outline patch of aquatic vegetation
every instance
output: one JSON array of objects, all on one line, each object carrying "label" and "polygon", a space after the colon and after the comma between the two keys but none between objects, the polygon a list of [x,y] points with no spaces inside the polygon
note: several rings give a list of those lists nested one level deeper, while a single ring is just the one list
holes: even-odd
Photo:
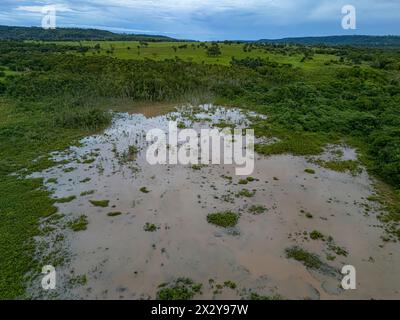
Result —
[{"label": "patch of aquatic vegetation", "polygon": [[355,176],[361,173],[362,169],[359,162],[355,160],[346,160],[342,161],[338,160],[332,160],[328,161],[322,160],[314,160],[313,162],[318,165],[327,169],[328,169],[339,172],[348,172]]},{"label": "patch of aquatic vegetation", "polygon": [[146,188],[148,187],[141,187],[139,190],[143,193],[145,193],[146,194],[150,192],[151,191]]},{"label": "patch of aquatic vegetation", "polygon": [[379,207],[380,211],[378,217],[379,221],[384,222],[384,230],[387,235],[381,238],[386,242],[395,242],[400,241],[400,189],[396,192],[389,186],[387,184],[380,181],[376,181],[374,186],[376,191],[375,194],[370,196],[367,200],[371,202],[375,202]]},{"label": "patch of aquatic vegetation", "polygon": [[68,203],[76,199],[76,196],[74,195],[66,197],[62,198],[59,198],[55,199],[55,203]]},{"label": "patch of aquatic vegetation", "polygon": [[316,230],[315,230],[313,231],[312,231],[309,235],[312,240],[324,240],[325,238],[325,236],[320,232]]},{"label": "patch of aquatic vegetation", "polygon": [[[314,230],[308,234],[311,240],[317,241],[319,240],[326,243],[326,250],[329,251],[328,255],[332,257],[332,254],[336,254],[338,256],[342,256],[347,257],[349,253],[346,249],[336,244],[332,236],[326,236],[319,231],[318,230]],[[334,259],[329,259],[332,260]]]},{"label": "patch of aquatic vegetation", "polygon": [[253,190],[251,191],[247,189],[243,189],[237,193],[236,196],[237,197],[245,197],[249,198],[253,197],[256,193],[256,190]]},{"label": "patch of aquatic vegetation", "polygon": [[306,173],[311,174],[315,174],[316,173],[314,169],[308,168],[304,170]]},{"label": "patch of aquatic vegetation", "polygon": [[293,246],[295,247],[288,248],[285,250],[286,254],[286,258],[293,259],[300,262],[305,266],[308,268],[315,269],[320,269],[323,265],[323,263],[317,255],[309,252],[297,246]]},{"label": "patch of aquatic vegetation", "polygon": [[266,212],[267,210],[267,208],[263,205],[252,205],[248,210],[251,214],[256,215],[258,215]]},{"label": "patch of aquatic vegetation", "polygon": [[312,155],[318,155],[322,153],[324,145],[328,142],[321,136],[310,133],[306,133],[290,134],[273,130],[268,126],[257,124],[254,125],[255,132],[258,137],[276,137],[281,140],[271,144],[257,143],[255,146],[255,151],[261,154],[268,155],[290,154],[299,156]]},{"label": "patch of aquatic vegetation", "polygon": [[233,290],[237,288],[237,284],[234,282],[229,280],[224,282],[224,287],[225,287],[229,288]]},{"label": "patch of aquatic vegetation", "polygon": [[97,207],[107,207],[109,206],[109,202],[111,201],[108,200],[89,200],[89,202],[93,205]]},{"label": "patch of aquatic vegetation", "polygon": [[144,231],[149,232],[154,232],[158,230],[159,228],[156,224],[150,223],[146,223],[144,227],[143,226]]},{"label": "patch of aquatic vegetation", "polygon": [[193,298],[196,294],[201,294],[202,284],[200,283],[196,283],[192,280],[188,278],[179,278],[172,282],[159,285],[159,289],[157,293],[157,300],[189,300]]},{"label": "patch of aquatic vegetation", "polygon": [[213,294],[215,295],[222,294],[224,288],[227,288],[233,290],[237,289],[237,284],[233,281],[229,280],[225,281],[222,283],[216,283],[214,279],[209,279],[209,282],[208,280],[211,289],[213,290]]},{"label": "patch of aquatic vegetation", "polygon": [[334,268],[323,262],[317,254],[311,253],[302,248],[297,246],[293,246],[285,250],[287,259],[293,259],[303,264],[307,268],[320,272],[327,275],[334,276],[338,276],[338,271]]},{"label": "patch of aquatic vegetation", "polygon": [[257,293],[252,292],[250,295],[249,300],[271,300],[269,301],[278,300],[284,300],[283,296],[282,296],[278,294],[269,295],[269,296],[264,295],[260,295]]},{"label": "patch of aquatic vegetation", "polygon": [[73,220],[67,223],[67,227],[76,232],[81,231],[83,231],[87,229],[88,221],[86,216],[85,215],[81,215],[80,217]]},{"label": "patch of aquatic vegetation", "polygon": [[114,217],[122,215],[122,212],[110,212],[106,214],[108,215],[106,216],[113,217]]},{"label": "patch of aquatic vegetation", "polygon": [[79,275],[74,277],[73,277],[68,280],[68,284],[70,287],[83,286],[87,284],[87,279],[86,275]]},{"label": "patch of aquatic vegetation", "polygon": [[199,164],[195,164],[191,166],[191,169],[198,171],[207,166],[205,165]]},{"label": "patch of aquatic vegetation", "polygon": [[81,197],[85,196],[92,195],[97,191],[95,190],[89,190],[87,191],[81,192],[80,196],[83,196]]},{"label": "patch of aquatic vegetation", "polygon": [[222,212],[212,213],[207,216],[207,221],[210,223],[224,228],[235,227],[238,222],[239,218],[239,215],[230,211],[225,211],[227,212]]}]

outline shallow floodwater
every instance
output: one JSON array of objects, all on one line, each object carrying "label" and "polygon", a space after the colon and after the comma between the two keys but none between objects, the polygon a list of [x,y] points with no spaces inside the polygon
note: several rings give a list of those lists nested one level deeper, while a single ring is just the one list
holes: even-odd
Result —
[{"label": "shallow floodwater", "polygon": [[[33,176],[46,178],[46,187],[54,191],[54,198],[77,196],[71,202],[57,203],[61,219],[43,220],[43,229],[49,231],[37,239],[38,255],[65,258],[57,267],[57,289],[51,294],[40,289],[40,277],[34,278],[29,292],[35,297],[113,299],[155,299],[160,284],[171,282],[183,276],[202,284],[202,293],[194,297],[200,299],[247,299],[252,292],[265,296],[279,295],[288,299],[341,299],[400,298],[400,252],[397,243],[384,243],[381,239],[383,231],[376,217],[380,209],[366,199],[374,193],[370,179],[365,171],[356,176],[324,169],[314,164],[311,158],[283,155],[267,157],[256,154],[254,180],[245,185],[238,183],[243,177],[236,176],[233,165],[212,165],[196,168],[180,165],[149,165],[145,158],[147,143],[145,139],[146,132],[153,128],[167,129],[169,119],[176,119],[189,127],[206,128],[223,123],[245,128],[256,115],[237,110],[207,105],[195,108],[187,107],[166,115],[116,114],[112,126],[103,133],[83,139],[80,146],[52,155],[62,164]],[[314,270],[306,267],[300,262],[286,257],[285,250],[296,245],[319,256],[325,267]],[[235,229],[223,229],[207,222],[207,214],[229,210],[241,215]],[[352,264],[357,270],[357,289],[348,291],[341,289],[341,267]],[[75,232],[68,228],[68,222],[85,215],[88,221],[87,230]],[[358,155],[351,148],[330,146],[343,149],[342,160],[353,159]],[[311,240],[309,234],[315,229],[325,236],[324,240]],[[236,289],[226,287],[216,290],[216,285],[227,281],[236,283]],[[265,213],[253,214],[249,209],[254,205],[266,207]],[[89,200],[110,200],[107,207],[94,206]],[[236,196],[243,188],[256,193],[251,197]],[[155,224],[158,230],[150,232],[144,230],[146,223]],[[336,254],[330,245],[340,248],[348,255]],[[129,146],[135,146],[138,152],[135,156],[129,153]],[[330,148],[320,159],[330,158]],[[305,173],[308,168],[315,169],[315,174]],[[108,216],[113,212],[121,212],[116,216]]]}]

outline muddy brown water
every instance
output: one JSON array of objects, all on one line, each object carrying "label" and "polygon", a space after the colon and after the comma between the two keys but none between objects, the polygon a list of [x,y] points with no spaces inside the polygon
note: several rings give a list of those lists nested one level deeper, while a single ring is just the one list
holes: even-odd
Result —
[{"label": "muddy brown water", "polygon": [[[29,289],[31,296],[36,298],[155,299],[159,284],[171,282],[180,277],[187,277],[203,285],[201,294],[195,295],[196,299],[248,299],[251,292],[267,296],[277,294],[288,299],[400,299],[400,253],[397,243],[384,243],[381,239],[383,231],[376,217],[379,209],[366,199],[374,193],[371,179],[365,171],[355,176],[318,167],[307,158],[284,155],[267,157],[256,154],[254,181],[241,185],[232,165],[211,165],[195,170],[190,166],[176,165],[164,165],[150,166],[145,159],[146,146],[145,135],[150,128],[168,128],[168,120],[178,118],[190,127],[206,128],[223,121],[244,128],[255,115],[235,109],[205,105],[193,111],[188,107],[166,115],[160,110],[144,114],[116,114],[112,126],[103,133],[83,139],[80,146],[52,155],[55,159],[64,163],[32,176],[43,177],[56,198],[76,196],[71,202],[57,204],[61,219],[43,220],[43,229],[51,230],[37,240],[38,256],[62,257],[64,261],[57,266],[57,289],[52,292],[44,291],[40,288],[41,275],[34,276]],[[341,290],[341,275],[307,268],[302,263],[286,257],[285,250],[295,245],[318,255],[323,262],[334,270],[340,270],[343,265],[353,265],[357,271],[357,290]],[[230,210],[240,214],[239,222],[234,230],[217,227],[207,222],[208,213]],[[347,256],[333,254],[326,240],[310,240],[309,233],[316,229],[327,237],[331,236],[334,244],[348,252]],[[75,232],[67,227],[68,222],[86,214],[88,222],[86,230]],[[332,145],[320,158],[329,160],[331,148],[343,149],[342,158],[347,160],[358,157],[354,149]],[[267,211],[257,216],[248,211],[252,205],[264,205]],[[216,292],[215,284],[222,284],[226,281],[234,281],[237,289],[224,288]],[[257,191],[253,197],[235,197],[244,188]],[[109,200],[109,207],[95,207],[88,200]],[[125,155],[130,145],[136,146],[139,151],[134,159]],[[159,227],[156,232],[145,232],[144,227],[147,222]],[[85,281],[72,282],[79,276],[85,276]],[[314,168],[315,174],[305,173],[306,168]],[[119,216],[109,217],[109,212],[121,212]],[[142,193],[141,187],[146,187],[149,193]],[[92,194],[80,195],[91,190]]]}]

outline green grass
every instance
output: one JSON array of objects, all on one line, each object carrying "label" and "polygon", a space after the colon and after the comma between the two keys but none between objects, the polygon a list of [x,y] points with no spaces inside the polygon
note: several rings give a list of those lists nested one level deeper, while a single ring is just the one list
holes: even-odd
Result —
[{"label": "green grass", "polygon": [[[26,174],[45,169],[55,164],[47,156],[50,151],[63,150],[73,144],[80,138],[93,131],[83,128],[72,129],[66,128],[61,129],[54,125],[52,114],[43,112],[42,106],[30,101],[22,103],[0,98],[0,163],[0,294],[0,299],[25,298],[26,273],[32,271],[40,272],[40,262],[34,259],[35,247],[33,237],[39,234],[39,220],[56,212],[51,195],[48,191],[43,190],[43,181],[39,179],[24,179],[24,175],[20,177],[8,175],[22,169],[27,169]],[[55,261],[48,260],[49,263],[55,265]],[[32,161],[40,156],[40,161]],[[57,183],[54,179],[48,183]]]},{"label": "green grass", "polygon": [[111,217],[115,217],[120,215],[123,213],[121,212],[111,212],[107,213],[107,216]]},{"label": "green grass", "polygon": [[267,211],[267,208],[265,206],[261,205],[252,205],[248,210],[251,214],[256,215],[262,214],[263,213]]},{"label": "green grass", "polygon": [[109,202],[111,201],[108,200],[89,200],[89,201],[93,206],[100,207],[107,207],[109,206]]},{"label": "green grass", "polygon": [[87,191],[81,192],[80,196],[83,196],[81,197],[85,196],[92,195],[97,191],[95,190],[89,190]]},{"label": "green grass", "polygon": [[192,280],[188,278],[180,278],[175,281],[171,283],[167,284],[161,284],[157,293],[157,300],[189,300],[193,298],[197,294],[201,294],[202,284],[196,283]]},{"label": "green grass", "polygon": [[310,238],[313,240],[323,240],[325,238],[323,234],[320,232],[316,230],[312,231],[310,234]]},{"label": "green grass", "polygon": [[311,174],[315,174],[316,173],[314,169],[313,169],[308,168],[304,170],[305,172]]},{"label": "green grass", "polygon": [[85,215],[81,215],[80,217],[73,220],[67,223],[67,227],[76,232],[81,231],[83,231],[87,229],[88,221],[86,216]]},{"label": "green grass", "polygon": [[157,231],[158,228],[157,225],[156,225],[152,223],[146,223],[144,227],[143,226],[144,231],[149,232],[153,232]]},{"label": "green grass", "polygon": [[258,153],[266,155],[272,155],[289,154],[301,156],[310,155],[316,155],[320,154],[323,150],[323,148],[327,141],[320,135],[315,134],[299,133],[293,133],[293,135],[288,135],[286,134],[283,136],[281,141],[271,144],[256,144],[255,149]]},{"label": "green grass", "polygon": [[287,248],[286,251],[286,257],[292,259],[294,259],[300,262],[305,266],[308,268],[315,269],[320,269],[323,265],[322,261],[320,259],[317,255],[308,252],[300,247],[294,246],[295,247]]},{"label": "green grass", "polygon": [[270,296],[260,295],[254,292],[250,294],[250,300],[267,300],[271,301],[276,300],[284,300],[284,299],[281,295],[277,294],[271,295]]},{"label": "green grass", "polygon": [[229,280],[224,282],[224,286],[233,290],[237,288],[237,284],[234,282]]},{"label": "green grass", "polygon": [[251,191],[247,189],[243,189],[237,193],[236,196],[237,197],[245,197],[249,198],[253,197],[256,193],[256,191]]},{"label": "green grass", "polygon": [[57,198],[55,199],[55,203],[67,203],[71,202],[76,199],[76,196],[73,195],[71,196],[61,198]]},{"label": "green grass", "polygon": [[335,171],[340,172],[349,172],[353,175],[355,175],[359,174],[362,170],[360,167],[360,163],[358,161],[352,160],[338,161],[340,160],[323,161],[325,160],[315,160],[314,162],[322,167]]},{"label": "green grass", "polygon": [[224,212],[212,213],[207,216],[207,221],[210,223],[224,228],[233,227],[237,224],[239,219],[239,215],[235,213],[228,211]]},{"label": "green grass", "polygon": [[150,193],[150,189],[149,191],[146,187],[142,187],[139,189],[142,193],[146,193],[144,194]]}]

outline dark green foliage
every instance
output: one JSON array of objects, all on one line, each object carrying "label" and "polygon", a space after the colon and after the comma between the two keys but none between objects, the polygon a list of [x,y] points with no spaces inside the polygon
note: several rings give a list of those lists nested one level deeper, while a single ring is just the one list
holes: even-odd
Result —
[{"label": "dark green foliage", "polygon": [[143,40],[152,42],[155,41],[174,41],[174,39],[168,37],[155,35],[156,36],[148,35],[138,35],[118,34],[110,32],[110,31],[94,29],[66,28],[47,29],[36,27],[24,27],[0,26],[0,40],[31,40],[54,41],[58,41],[65,40],[63,41],[94,40],[103,40],[126,41],[143,41]]},{"label": "dark green foliage", "polygon": [[354,46],[377,47],[400,47],[400,36],[377,36],[355,35],[349,36],[337,36],[315,37],[308,37],[288,38],[269,40],[259,40],[264,43],[283,44],[289,44],[312,45],[323,45],[344,46],[349,45]]},{"label": "dark green foliage", "polygon": [[221,55],[221,50],[218,44],[219,43],[214,43],[206,49],[207,55],[211,57],[217,57]]},{"label": "dark green foliage", "polygon": [[154,224],[152,223],[146,223],[144,227],[143,226],[144,231],[149,232],[153,232],[157,231],[158,227]]},{"label": "dark green foliage", "polygon": [[69,222],[67,225],[69,228],[76,232],[81,231],[83,231],[87,229],[88,221],[86,216],[85,215],[81,215],[80,217]]},{"label": "dark green foliage", "polygon": [[214,213],[208,215],[207,217],[207,221],[212,224],[222,227],[226,228],[231,227],[235,227],[238,222],[239,218],[238,214],[228,211],[224,212]]},{"label": "dark green foliage", "polygon": [[296,247],[287,248],[286,250],[286,254],[287,258],[295,259],[296,260],[302,263],[307,267],[313,269],[317,269],[322,268],[323,264],[317,255],[310,253],[303,249],[299,247],[295,246]]},{"label": "dark green foliage", "polygon": [[100,207],[108,207],[109,203],[109,200],[89,200],[89,201],[93,206]]}]

